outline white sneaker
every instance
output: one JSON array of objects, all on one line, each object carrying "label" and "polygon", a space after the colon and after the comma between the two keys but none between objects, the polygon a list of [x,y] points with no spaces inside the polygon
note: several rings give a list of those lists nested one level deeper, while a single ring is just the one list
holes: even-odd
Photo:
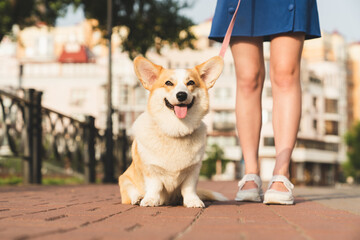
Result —
[{"label": "white sneaker", "polygon": [[[294,186],[289,180],[289,179],[282,175],[274,175],[268,185],[268,190],[265,192],[263,204],[273,204],[290,205],[294,204],[294,198],[292,192],[292,188],[293,190]],[[278,191],[270,188],[273,182],[282,182],[284,185],[288,190],[287,192]]]},{"label": "white sneaker", "polygon": [[[247,174],[238,182],[239,190],[236,195],[235,200],[238,201],[246,201],[257,202],[261,202],[261,198],[263,194],[261,187],[262,186],[262,182],[259,176],[255,174]],[[245,184],[245,183],[249,181],[254,181],[255,183],[258,187],[257,188],[242,190],[242,188]]]}]

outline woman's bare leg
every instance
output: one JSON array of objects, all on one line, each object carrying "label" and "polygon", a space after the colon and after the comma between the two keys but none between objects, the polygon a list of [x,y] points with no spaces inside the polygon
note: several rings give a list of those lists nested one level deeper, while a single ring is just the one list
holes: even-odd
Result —
[{"label": "woman's bare leg", "polygon": [[[231,49],[235,65],[237,82],[236,103],[236,125],[245,162],[245,173],[248,174],[252,173],[259,174],[258,155],[260,132],[262,120],[261,119],[261,96],[265,74],[263,52],[263,38],[235,38],[231,45]],[[242,189],[257,188],[257,185],[252,181],[246,183]]]},{"label": "woman's bare leg", "polygon": [[[289,178],[289,168],[291,155],[295,144],[301,115],[301,96],[300,73],[300,62],[304,39],[304,33],[294,33],[275,36],[271,39],[270,52],[270,76],[272,85],[273,101],[273,125],[275,142],[276,156],[276,162],[273,175],[283,175]],[[282,191],[288,191],[281,182],[275,182],[270,188]]]}]

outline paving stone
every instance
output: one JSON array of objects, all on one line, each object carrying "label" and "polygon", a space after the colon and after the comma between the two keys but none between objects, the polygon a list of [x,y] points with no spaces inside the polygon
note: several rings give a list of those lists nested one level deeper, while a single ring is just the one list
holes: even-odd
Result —
[{"label": "paving stone", "polygon": [[360,187],[330,188],[313,188],[299,187],[295,188],[296,204],[291,206],[267,205],[260,203],[237,202],[233,200],[237,190],[237,182],[204,182],[200,181],[198,187],[222,193],[231,200],[224,202],[206,202],[206,208],[202,209],[179,206],[143,207],[128,205],[122,205],[118,185],[39,186],[0,187],[0,239],[23,239],[52,239],[165,239],[174,240],[181,239],[278,239],[328,239],[360,239],[360,214],[358,214],[360,194]]}]

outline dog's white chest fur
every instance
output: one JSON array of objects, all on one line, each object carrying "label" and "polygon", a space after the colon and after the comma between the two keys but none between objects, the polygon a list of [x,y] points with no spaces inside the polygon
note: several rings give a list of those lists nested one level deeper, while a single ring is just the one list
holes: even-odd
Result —
[{"label": "dog's white chest fur", "polygon": [[[195,164],[201,163],[205,148],[206,132],[206,127],[204,123],[201,123],[199,127],[192,134],[181,137],[171,137],[164,135],[148,113],[145,112],[139,116],[133,127],[135,135],[135,139],[138,144],[138,152],[143,162],[150,171],[156,173],[163,175],[169,175],[169,178],[173,173],[175,178],[182,170],[185,170]],[[165,172],[161,172],[162,169]]]}]

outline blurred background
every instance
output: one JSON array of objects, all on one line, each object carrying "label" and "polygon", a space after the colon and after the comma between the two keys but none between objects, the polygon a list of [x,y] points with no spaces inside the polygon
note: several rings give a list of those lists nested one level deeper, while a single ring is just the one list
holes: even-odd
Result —
[{"label": "blurred background", "polygon": [[[131,124],[146,109],[147,93],[134,74],[132,59],[141,53],[159,65],[172,68],[190,68],[218,54],[221,45],[208,39],[216,0],[179,1],[173,0],[109,0],[105,1],[87,0],[0,0],[0,184],[40,183],[49,184],[115,182],[118,175],[125,170],[131,161],[130,149],[132,138]],[[360,2],[356,0],[317,0],[323,38],[306,41],[303,52],[301,76],[303,95],[302,118],[296,146],[291,159],[291,181],[297,184],[314,185],[356,184],[360,182],[360,30]],[[225,67],[222,75],[210,92],[210,111],[204,120],[208,127],[208,147],[201,173],[202,177],[215,180],[230,180],[241,178],[244,170],[242,155],[235,129],[235,75],[231,52],[225,55]],[[267,71],[263,94],[263,124],[259,152],[262,180],[270,180],[275,162],[275,151],[272,127],[272,95],[268,71],[269,61],[269,45],[264,43],[265,64]]]}]

